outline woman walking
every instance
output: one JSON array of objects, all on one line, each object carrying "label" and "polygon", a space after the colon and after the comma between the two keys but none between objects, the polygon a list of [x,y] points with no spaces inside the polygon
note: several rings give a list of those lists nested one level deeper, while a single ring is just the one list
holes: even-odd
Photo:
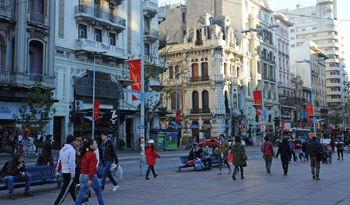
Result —
[{"label": "woman walking", "polygon": [[98,201],[100,205],[104,205],[104,202],[101,188],[100,183],[98,179],[96,174],[97,168],[97,160],[96,155],[93,151],[97,149],[97,144],[95,140],[89,139],[84,143],[81,154],[81,168],[79,182],[80,180],[80,190],[79,195],[75,203],[75,205],[80,205],[83,199],[86,194],[87,190],[91,185],[93,187],[92,188],[95,192],[97,196]]},{"label": "woman walking", "polygon": [[220,139],[218,143],[218,147],[219,161],[219,170],[218,174],[221,174],[222,164],[222,160],[227,166],[229,171],[228,174],[232,173],[231,172],[230,166],[227,160],[228,158],[228,151],[230,146],[229,145],[226,139],[225,139],[223,134],[221,134],[220,137]]},{"label": "woman walking", "polygon": [[277,159],[280,153],[281,155],[282,166],[284,171],[284,175],[287,175],[288,171],[288,164],[291,158],[292,151],[291,150],[289,146],[289,143],[287,139],[283,139],[283,140],[280,146],[279,147],[276,157]]},{"label": "woman walking", "polygon": [[232,146],[231,153],[233,156],[233,164],[234,168],[232,176],[233,180],[236,180],[236,176],[235,178],[236,173],[240,171],[241,173],[241,179],[244,179],[243,172],[243,167],[244,161],[242,157],[242,153],[246,153],[245,152],[244,146],[241,143],[241,138],[236,136],[234,145]]},{"label": "woman walking", "polygon": [[147,180],[151,180],[148,177],[149,174],[151,169],[155,179],[158,175],[156,173],[155,175],[154,165],[156,164],[155,159],[155,157],[161,158],[161,156],[157,154],[155,149],[154,146],[154,140],[150,139],[152,140],[149,140],[145,150],[146,160],[148,167],[148,168],[145,179]]}]

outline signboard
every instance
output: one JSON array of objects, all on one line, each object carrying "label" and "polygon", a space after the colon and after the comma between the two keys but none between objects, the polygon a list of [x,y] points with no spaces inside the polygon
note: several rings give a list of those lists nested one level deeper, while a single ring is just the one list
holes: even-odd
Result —
[{"label": "signboard", "polygon": [[312,105],[306,105],[307,120],[307,122],[310,122],[308,123],[313,122],[313,119],[311,119],[310,115],[313,115],[313,109]]},{"label": "signboard", "polygon": [[[257,91],[253,91],[254,100],[255,104],[262,104],[262,94],[261,90]],[[262,106],[261,105],[256,111],[256,115],[260,115],[262,114],[258,111],[257,110],[262,110]]]},{"label": "signboard", "polygon": [[260,128],[260,129],[263,133],[266,129],[266,127],[265,123],[261,123]]}]

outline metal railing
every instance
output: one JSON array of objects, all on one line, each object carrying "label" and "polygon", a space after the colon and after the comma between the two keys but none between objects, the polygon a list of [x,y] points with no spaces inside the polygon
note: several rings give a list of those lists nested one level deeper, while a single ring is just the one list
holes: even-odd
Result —
[{"label": "metal railing", "polygon": [[38,23],[44,24],[45,20],[45,16],[43,14],[34,12],[32,11],[28,12],[30,13],[30,21]]},{"label": "metal railing", "polygon": [[85,39],[76,39],[76,48],[82,49],[86,48],[88,50],[94,50],[99,49],[107,51],[121,55],[124,55],[124,49],[104,43],[94,41]]},{"label": "metal railing", "polygon": [[273,82],[276,82],[276,79],[272,77],[267,76],[263,76],[263,79],[266,80]]},{"label": "metal railing", "polygon": [[190,112],[192,114],[209,113],[210,113],[210,108],[205,108],[199,109],[201,108],[195,108],[197,109],[191,109]]},{"label": "metal railing", "polygon": [[114,16],[113,14],[103,11],[100,9],[96,9],[92,7],[84,5],[78,5],[76,6],[75,7],[75,14],[84,14],[95,17],[96,18],[108,21],[114,24],[117,24],[125,27],[126,25],[126,20],[123,18],[119,16]]}]

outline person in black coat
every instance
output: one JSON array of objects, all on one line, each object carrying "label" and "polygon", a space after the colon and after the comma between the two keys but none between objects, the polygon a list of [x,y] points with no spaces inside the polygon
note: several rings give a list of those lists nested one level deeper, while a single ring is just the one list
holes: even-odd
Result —
[{"label": "person in black coat", "polygon": [[[306,154],[307,161],[308,161],[310,156],[310,161],[311,171],[313,178],[313,179],[320,180],[319,176],[320,168],[320,161],[322,160],[323,156],[323,148],[321,144],[316,141],[316,137],[313,137],[307,147]],[[316,169],[316,174],[315,171],[315,167]]]},{"label": "person in black coat", "polygon": [[281,156],[282,166],[284,171],[284,175],[287,175],[288,171],[288,164],[291,158],[292,153],[288,143],[287,139],[283,139],[282,143],[280,144],[276,157],[277,159],[280,154],[281,154]]}]

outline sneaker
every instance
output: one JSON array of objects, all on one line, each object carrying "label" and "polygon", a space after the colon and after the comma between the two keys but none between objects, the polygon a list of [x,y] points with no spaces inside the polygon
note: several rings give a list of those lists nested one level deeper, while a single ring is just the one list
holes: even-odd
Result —
[{"label": "sneaker", "polygon": [[316,180],[320,180],[320,178],[318,177],[316,177]]},{"label": "sneaker", "polygon": [[267,173],[270,173],[270,170],[267,170]]},{"label": "sneaker", "polygon": [[235,176],[233,174],[232,179],[235,180],[236,180]]},{"label": "sneaker", "polygon": [[313,180],[314,179],[317,177],[313,176]]},{"label": "sneaker", "polygon": [[25,192],[24,196],[27,197],[34,197],[34,195],[28,192]]},{"label": "sneaker", "polygon": [[340,158],[336,159],[339,160],[340,160]]},{"label": "sneaker", "polygon": [[241,177],[241,179],[244,179],[244,177]]},{"label": "sneaker", "polygon": [[114,185],[113,191],[117,191],[119,187],[119,185],[115,186]]},{"label": "sneaker", "polygon": [[16,200],[16,197],[14,195],[10,195],[7,197],[11,200]]},{"label": "sneaker", "polygon": [[155,178],[159,175],[155,174],[154,177]]},{"label": "sneaker", "polygon": [[221,171],[220,171],[216,174],[221,174]]}]

